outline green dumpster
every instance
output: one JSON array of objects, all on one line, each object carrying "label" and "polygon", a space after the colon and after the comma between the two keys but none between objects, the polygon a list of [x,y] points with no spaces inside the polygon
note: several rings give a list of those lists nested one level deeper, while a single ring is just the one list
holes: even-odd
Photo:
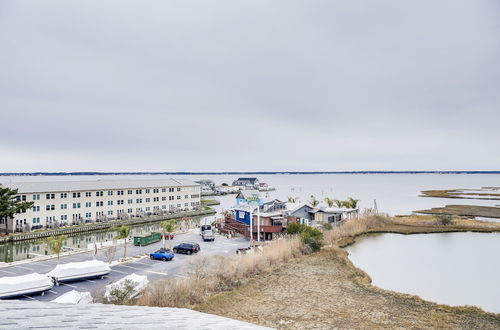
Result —
[{"label": "green dumpster", "polygon": [[135,236],[134,235],[134,240],[133,242],[135,246],[144,246],[157,242],[161,240],[161,234],[156,232],[154,232],[149,235]]}]

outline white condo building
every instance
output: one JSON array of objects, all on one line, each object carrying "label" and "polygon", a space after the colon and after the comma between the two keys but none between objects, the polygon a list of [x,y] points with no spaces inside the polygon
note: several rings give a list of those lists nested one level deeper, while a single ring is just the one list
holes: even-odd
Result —
[{"label": "white condo building", "polygon": [[[200,192],[200,185],[191,181],[183,179],[160,179],[158,180],[108,180],[84,181],[23,182],[5,183],[0,185],[13,189],[19,189],[16,198],[25,201],[34,201],[33,207],[25,212],[16,215],[14,219],[9,220],[8,228],[9,232],[55,227],[92,222],[100,222],[115,219],[120,219],[196,209],[201,207]],[[5,232],[6,224],[0,221],[0,232]]]}]

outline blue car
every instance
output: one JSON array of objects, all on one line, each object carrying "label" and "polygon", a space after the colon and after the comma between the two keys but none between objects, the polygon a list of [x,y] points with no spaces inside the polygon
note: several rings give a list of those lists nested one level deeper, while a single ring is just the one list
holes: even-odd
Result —
[{"label": "blue car", "polygon": [[155,259],[165,261],[171,261],[174,257],[174,253],[173,253],[168,249],[164,249],[162,248],[152,253],[150,253],[150,259]]}]

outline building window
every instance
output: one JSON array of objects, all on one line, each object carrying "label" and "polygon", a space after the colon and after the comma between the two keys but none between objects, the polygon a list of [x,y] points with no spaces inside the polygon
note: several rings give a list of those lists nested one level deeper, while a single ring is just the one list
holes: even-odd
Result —
[{"label": "building window", "polygon": [[154,188],[156,189],[153,189],[153,193],[159,193],[159,189],[158,188]]},{"label": "building window", "polygon": [[174,192],[174,188],[169,188],[169,192]]},{"label": "building window", "polygon": [[61,209],[67,209],[67,204],[62,204],[60,205]]},{"label": "building window", "polygon": [[35,206],[32,208],[33,212],[39,212],[40,210],[40,206]]},{"label": "building window", "polygon": [[61,193],[60,196],[60,198],[67,198],[67,193]]},{"label": "building window", "polygon": [[97,191],[96,194],[97,197],[102,197],[103,195],[103,191]]},{"label": "building window", "polygon": [[108,206],[112,206],[113,205],[113,201],[108,201]]},{"label": "building window", "polygon": [[110,210],[106,213],[109,215],[113,215],[113,212],[114,211]]},{"label": "building window", "polygon": [[169,196],[169,200],[174,200],[174,196]]},{"label": "building window", "polygon": [[142,199],[136,199],[136,203],[142,203]]},{"label": "building window", "polygon": [[127,193],[128,194],[130,195],[133,194],[133,190],[128,190]]},{"label": "building window", "polygon": [[99,207],[99,206],[103,206],[103,201],[98,201],[97,203],[96,201],[96,206]]},{"label": "building window", "polygon": [[165,193],[166,192],[166,188],[162,188],[162,192]]},{"label": "building window", "polygon": [[61,215],[61,219],[62,221],[67,220],[67,215]]},{"label": "building window", "polygon": [[122,190],[118,190],[117,193],[117,195],[124,195],[124,191]]},{"label": "building window", "polygon": [[146,207],[146,211],[150,211],[150,207]]},{"label": "building window", "polygon": [[127,209],[127,213],[129,213],[129,214],[133,212],[133,209]]},{"label": "building window", "polygon": [[46,194],[46,199],[55,199],[55,194],[51,193],[53,194]]},{"label": "building window", "polygon": [[181,198],[181,196],[177,196],[177,200],[180,200]]},{"label": "building window", "polygon": [[137,189],[136,192],[136,194],[142,194],[142,189]]},{"label": "building window", "polygon": [[73,208],[75,209],[76,208],[80,208],[81,206],[81,204],[79,203],[73,203]]},{"label": "building window", "polygon": [[81,194],[80,196],[80,192],[73,192],[73,198],[80,198]]},{"label": "building window", "polygon": [[55,205],[46,205],[46,209],[47,211],[54,210],[55,210]]},{"label": "building window", "polygon": [[34,194],[33,196],[33,200],[40,200],[40,195],[38,194]]},{"label": "building window", "polygon": [[18,195],[17,197],[16,195],[16,200],[21,201],[26,201],[26,195]]},{"label": "building window", "polygon": [[124,200],[118,200],[117,203],[119,205],[123,205],[124,204]]},{"label": "building window", "polygon": [[166,201],[166,196],[162,196],[162,201]]},{"label": "building window", "polygon": [[150,198],[146,198],[145,200],[147,204],[148,203],[150,202]]},{"label": "building window", "polygon": [[133,202],[133,200],[132,199],[128,199],[128,204],[132,204]]},{"label": "building window", "polygon": [[113,195],[113,191],[109,190],[111,191],[108,191],[108,196],[112,196]]},{"label": "building window", "polygon": [[91,202],[86,202],[85,205],[85,207],[91,207],[92,202],[91,204]]},{"label": "building window", "polygon": [[92,195],[92,193],[90,192],[85,192],[85,196],[87,197],[91,197]]},{"label": "building window", "polygon": [[166,205],[162,205],[162,209],[166,209]]},{"label": "building window", "polygon": [[153,200],[154,202],[158,202],[159,201],[159,197],[154,197]]},{"label": "building window", "polygon": [[86,218],[90,218],[91,216],[91,212],[87,212],[85,215]]},{"label": "building window", "polygon": [[189,195],[185,195],[185,199],[188,199],[189,197]]},{"label": "building window", "polygon": [[181,190],[181,188],[179,186],[177,189],[177,192],[180,192]]},{"label": "building window", "polygon": [[32,219],[33,223],[39,223],[40,222],[40,218],[38,217]]}]

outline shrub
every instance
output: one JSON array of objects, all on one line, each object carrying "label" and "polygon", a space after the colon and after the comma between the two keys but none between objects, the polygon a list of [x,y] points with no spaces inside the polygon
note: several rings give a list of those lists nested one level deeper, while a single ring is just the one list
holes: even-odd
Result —
[{"label": "shrub", "polygon": [[295,235],[300,234],[304,243],[313,251],[318,251],[322,245],[323,233],[319,230],[315,228],[302,224],[296,222],[288,225],[287,230],[284,232],[290,235]]},{"label": "shrub", "polygon": [[451,224],[453,220],[451,215],[445,214],[444,214],[437,215],[437,219],[439,224],[447,226],[445,225],[447,225]]},{"label": "shrub", "polygon": [[322,227],[324,228],[322,229],[328,230],[332,230],[333,228],[332,224],[330,223],[324,223]]},{"label": "shrub", "polygon": [[123,304],[129,301],[132,297],[132,296],[135,292],[136,283],[132,281],[127,279],[123,284],[122,286],[113,288],[109,294],[109,295],[106,300],[107,303],[118,304]]}]

